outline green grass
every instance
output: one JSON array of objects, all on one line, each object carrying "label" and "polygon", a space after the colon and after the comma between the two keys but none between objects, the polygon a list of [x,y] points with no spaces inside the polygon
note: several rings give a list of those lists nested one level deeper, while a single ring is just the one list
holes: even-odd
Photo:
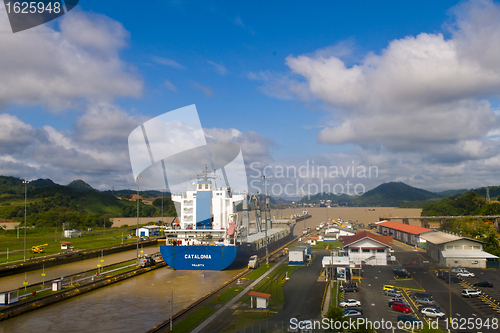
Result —
[{"label": "green grass", "polygon": [[260,312],[244,312],[239,316],[232,322],[222,330],[220,331],[221,333],[238,332],[244,328],[265,320],[270,318],[269,316],[264,314]]},{"label": "green grass", "polygon": [[[282,265],[276,269],[277,270],[269,275],[273,275],[278,272],[278,278],[271,280],[270,276],[263,279],[253,290],[259,292],[271,294],[269,301],[269,307],[278,307],[284,304],[284,297],[282,287],[283,283],[283,279],[286,275],[287,271],[290,278],[292,273],[296,270],[304,267],[300,266],[294,266]],[[241,302],[245,303],[250,304],[250,296],[244,295]]]},{"label": "green grass", "polygon": [[326,249],[327,245],[328,247],[328,249],[334,249],[338,247],[342,247],[343,246],[341,242],[337,241],[320,241],[315,245],[311,245],[311,248],[314,249]]},{"label": "green grass", "polygon": [[261,265],[261,266],[251,272],[247,277],[248,280],[255,280],[265,273],[266,271],[275,265],[275,263],[270,263],[268,268],[266,264]]},{"label": "green grass", "polygon": [[234,297],[245,288],[241,287],[229,287],[229,288],[218,294],[219,295],[219,299],[217,300],[216,296],[212,299],[211,299],[210,303],[215,304],[224,304],[231,300]]},{"label": "green grass", "polygon": [[[41,257],[52,254],[64,252],[60,247],[60,241],[64,240],[72,242],[72,246],[77,250],[92,250],[109,247],[117,246],[122,244],[122,234],[126,237],[129,231],[125,229],[108,228],[105,234],[101,231],[84,232],[83,237],[75,238],[64,238],[61,231],[56,232],[53,227],[51,231],[43,230],[36,230],[28,229],[27,234],[26,257]],[[6,264],[7,260],[7,248],[9,251],[9,255],[8,259],[10,263],[17,260],[22,260],[24,257],[24,235],[23,230],[20,230],[20,234],[18,239],[15,233],[11,234],[0,234],[0,264]],[[31,253],[31,247],[37,245],[43,244],[49,244],[44,249],[44,253],[37,254]],[[136,239],[127,237],[127,239],[123,240],[123,244],[136,243]]]},{"label": "green grass", "polygon": [[188,333],[202,322],[217,310],[211,307],[203,306],[198,309],[178,323],[173,326],[173,331],[177,333]]}]

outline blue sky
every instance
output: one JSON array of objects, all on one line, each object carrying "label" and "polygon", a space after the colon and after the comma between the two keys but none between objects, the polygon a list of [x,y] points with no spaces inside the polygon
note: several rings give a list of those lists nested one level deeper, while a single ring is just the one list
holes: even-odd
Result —
[{"label": "blue sky", "polygon": [[[146,120],[183,106],[195,104],[207,137],[239,143],[249,172],[267,167],[272,176],[281,167],[297,167],[316,164],[334,171],[340,168],[377,166],[377,177],[346,176],[300,177],[299,184],[326,182],[343,184],[348,180],[361,184],[367,190],[387,181],[398,181],[429,190],[438,190],[497,185],[500,156],[498,148],[498,95],[500,80],[500,5],[497,1],[323,1],[301,2],[279,1],[242,3],[231,1],[149,1],[147,5],[134,1],[83,1],[74,10],[49,24],[14,34],[10,32],[4,7],[0,8],[0,71],[4,77],[0,86],[0,174],[25,178],[50,178],[62,185],[79,178],[100,189],[134,187],[127,147],[127,137],[131,130]],[[298,179],[275,176],[274,182],[283,186]]]}]

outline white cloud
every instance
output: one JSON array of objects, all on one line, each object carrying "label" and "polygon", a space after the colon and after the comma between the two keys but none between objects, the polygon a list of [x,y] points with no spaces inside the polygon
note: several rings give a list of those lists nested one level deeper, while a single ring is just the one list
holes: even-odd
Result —
[{"label": "white cloud", "polygon": [[76,123],[75,131],[59,130],[47,125],[37,129],[9,114],[0,114],[0,174],[32,179],[41,178],[52,178],[56,183],[66,184],[76,179],[83,179],[96,188],[108,189],[114,186],[118,188],[128,187],[133,181],[127,147],[127,137],[131,129],[144,120],[132,117],[113,105],[99,104],[90,107],[87,111]]},{"label": "white cloud", "polygon": [[122,144],[126,144],[127,138],[131,131],[141,122],[145,120],[144,118],[134,117],[131,116],[117,106],[106,103],[96,103],[89,106],[84,114],[76,121],[76,136],[80,139],[89,142],[101,140],[110,140],[114,143],[121,140]]},{"label": "white cloud", "polygon": [[212,88],[202,85],[199,83],[195,81],[190,81],[192,86],[196,89],[201,90],[207,97],[211,97],[215,94],[214,93],[212,89]]},{"label": "white cloud", "polygon": [[389,42],[385,49],[368,54],[358,63],[347,65],[345,58],[349,58],[352,44],[344,43],[305,55],[287,57],[286,62],[292,73],[279,74],[266,72],[248,75],[252,79],[259,79],[265,83],[261,88],[268,95],[283,99],[294,98],[305,101],[311,98],[322,102],[331,115],[331,121],[318,134],[318,142],[337,145],[353,143],[373,152],[383,149],[392,153],[419,153],[428,161],[451,163],[489,158],[499,154],[496,143],[487,136],[498,132],[500,123],[487,98],[496,98],[500,89],[500,13],[500,5],[486,0],[478,0],[460,4],[452,10],[453,21],[445,26],[451,34],[449,40],[439,33],[422,33]]},{"label": "white cloud", "polygon": [[165,80],[165,87],[169,90],[176,92],[177,92],[177,87],[170,82],[169,80]]},{"label": "white cloud", "polygon": [[263,164],[269,163],[271,159],[270,151],[269,150],[274,144],[270,139],[263,137],[258,133],[253,131],[247,132],[241,132],[236,129],[204,128],[204,132],[208,142],[229,142],[236,143],[241,149],[247,168],[249,163],[256,162]]},{"label": "white cloud", "polygon": [[228,71],[223,65],[219,64],[216,63],[210,60],[208,60],[207,63],[212,66],[213,70],[217,73],[221,75],[225,75],[229,72]]},{"label": "white cloud", "polygon": [[[2,56],[0,60],[0,68],[2,68],[2,79],[0,83],[0,103],[41,104],[53,110],[61,110],[65,108],[75,106],[78,101],[82,99],[89,101],[109,101],[118,96],[130,96],[137,97],[141,95],[143,83],[139,77],[128,70],[127,65],[118,56],[119,51],[126,45],[129,35],[121,24],[102,15],[85,13],[74,10],[58,20],[60,31],[56,31],[48,25],[40,26],[29,31],[12,34],[0,34],[0,43],[2,47]],[[4,6],[0,7],[0,30],[6,31],[10,29]]]},{"label": "white cloud", "polygon": [[185,69],[185,67],[177,62],[171,59],[156,56],[152,56],[152,60],[157,63],[163,65],[171,67],[178,69]]},{"label": "white cloud", "polygon": [[233,23],[234,23],[239,26],[244,27],[245,27],[245,26],[242,21],[242,19],[238,16],[236,16],[233,21]]}]

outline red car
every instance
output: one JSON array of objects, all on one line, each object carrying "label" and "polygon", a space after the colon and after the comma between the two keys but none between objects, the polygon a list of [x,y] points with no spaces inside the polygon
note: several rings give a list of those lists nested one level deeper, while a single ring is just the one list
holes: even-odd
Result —
[{"label": "red car", "polygon": [[406,304],[405,304],[398,302],[394,302],[392,306],[392,309],[400,312],[408,313],[412,312],[411,308]]}]

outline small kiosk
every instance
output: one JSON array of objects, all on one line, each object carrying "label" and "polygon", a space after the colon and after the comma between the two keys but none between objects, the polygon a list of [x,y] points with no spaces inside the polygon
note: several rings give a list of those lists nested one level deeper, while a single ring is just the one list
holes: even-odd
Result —
[{"label": "small kiosk", "polygon": [[0,292],[0,305],[8,305],[13,304],[18,302],[19,294],[19,290],[17,289],[13,290],[12,290]]},{"label": "small kiosk", "polygon": [[271,294],[262,293],[260,292],[251,291],[248,296],[251,296],[251,308],[253,309],[255,304],[255,308],[263,310],[263,309],[267,309],[269,304],[269,299],[271,296]]},{"label": "small kiosk", "polygon": [[62,279],[57,279],[59,280],[53,280],[52,283],[52,291],[60,291],[62,288]]}]

